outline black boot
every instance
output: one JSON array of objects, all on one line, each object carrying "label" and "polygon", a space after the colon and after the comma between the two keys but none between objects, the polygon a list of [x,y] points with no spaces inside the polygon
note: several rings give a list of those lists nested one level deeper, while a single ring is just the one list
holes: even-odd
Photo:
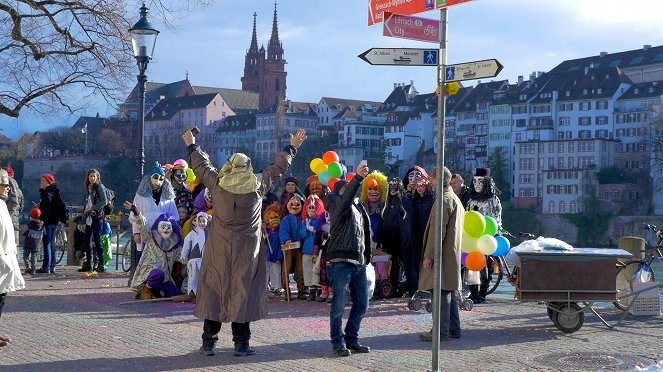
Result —
[{"label": "black boot", "polygon": [[317,293],[318,289],[313,287],[312,286],[309,290],[308,302],[309,301],[314,301],[317,295]]},{"label": "black boot", "polygon": [[91,267],[90,263],[84,263],[81,269],[78,269],[78,272],[90,272],[92,271],[92,267]]},{"label": "black boot", "polygon": [[253,355],[256,353],[255,348],[249,346],[249,342],[247,341],[248,342],[235,343],[235,349],[233,355],[236,356],[242,356]]}]

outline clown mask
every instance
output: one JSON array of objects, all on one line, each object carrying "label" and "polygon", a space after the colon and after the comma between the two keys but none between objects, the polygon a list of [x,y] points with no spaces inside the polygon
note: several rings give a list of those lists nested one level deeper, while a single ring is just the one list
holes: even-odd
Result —
[{"label": "clown mask", "polygon": [[376,202],[380,200],[381,194],[379,185],[377,181],[373,179],[370,179],[368,183],[368,189],[366,195],[367,195],[367,199],[372,202]]},{"label": "clown mask", "polygon": [[195,221],[196,228],[203,229],[204,229],[207,227],[208,223],[208,217],[206,216],[198,216]]},{"label": "clown mask", "polygon": [[475,190],[477,193],[481,193],[483,191],[484,183],[484,177],[480,176],[477,176],[473,177],[473,186]]},{"label": "clown mask", "polygon": [[162,221],[158,223],[157,230],[158,234],[165,240],[168,240],[171,236],[173,232],[173,230],[171,222],[166,221]]},{"label": "clown mask", "polygon": [[162,175],[155,173],[150,176],[150,184],[153,190],[157,190],[162,187],[165,177]]},{"label": "clown mask", "polygon": [[275,229],[279,227],[281,221],[279,213],[276,211],[271,211],[267,213],[266,218],[266,225],[273,229]]},{"label": "clown mask", "polygon": [[307,204],[307,214],[308,218],[315,218],[316,216],[315,214],[316,210],[316,206],[314,201],[312,201]]},{"label": "clown mask", "polygon": [[310,194],[316,195],[320,197],[324,197],[323,191],[323,187],[321,183],[317,180],[312,180],[309,184],[309,188]]},{"label": "clown mask", "polygon": [[293,182],[287,182],[285,185],[285,191],[290,194],[292,194],[296,192],[297,190],[297,185]]},{"label": "clown mask", "polygon": [[182,186],[187,177],[186,171],[183,169],[173,169],[172,175],[171,177],[171,181],[173,181],[174,186]]},{"label": "clown mask", "polygon": [[301,213],[302,207],[302,201],[300,196],[296,195],[295,195],[288,201],[287,205],[288,213],[297,215]]}]

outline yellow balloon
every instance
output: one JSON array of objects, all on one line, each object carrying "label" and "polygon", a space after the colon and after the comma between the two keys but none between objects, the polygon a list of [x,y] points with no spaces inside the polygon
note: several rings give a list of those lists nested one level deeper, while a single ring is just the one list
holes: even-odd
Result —
[{"label": "yellow balloon", "polygon": [[327,170],[328,166],[326,164],[322,163],[321,164],[317,164],[314,170],[314,172],[317,176],[318,175],[323,172]]},{"label": "yellow balloon", "polygon": [[477,243],[478,239],[470,235],[466,232],[464,231],[462,235],[461,246],[461,248],[462,252],[469,253],[477,250]]},{"label": "yellow balloon", "polygon": [[486,223],[484,218],[482,214],[476,211],[469,211],[465,213],[464,222],[464,231],[470,235],[476,238],[480,237],[484,234],[486,227]]},{"label": "yellow balloon", "polygon": [[315,174],[316,167],[320,165],[320,164],[324,165],[324,163],[322,159],[320,158],[315,158],[311,160],[309,166],[310,164],[310,168]]}]

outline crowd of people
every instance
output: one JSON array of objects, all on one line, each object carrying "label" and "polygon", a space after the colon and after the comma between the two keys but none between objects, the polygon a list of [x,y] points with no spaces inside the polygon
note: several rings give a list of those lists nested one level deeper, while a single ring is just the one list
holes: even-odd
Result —
[{"label": "crowd of people", "polygon": [[[355,173],[340,179],[329,190],[314,174],[302,181],[292,176],[284,177],[282,191],[272,191],[288,170],[306,136],[305,131],[299,129],[269,166],[256,174],[249,157],[241,153],[235,154],[218,170],[188,130],[182,135],[190,161],[180,159],[166,166],[157,163],[145,174],[132,201],[124,201],[123,206],[128,212],[136,245],[129,285],[139,300],[175,297],[195,303],[194,315],[204,320],[201,353],[212,356],[222,322],[231,323],[236,356],[254,355],[255,349],[250,346],[250,323],[267,316],[267,299],[282,296],[293,299],[288,279],[294,275],[297,299],[330,303],[330,333],[333,355],[340,356],[370,352],[370,348],[359,342],[359,329],[369,304],[370,287],[367,266],[375,255],[389,255],[388,275],[394,297],[412,296],[419,291],[432,291],[435,231],[440,224],[435,210],[440,199],[435,196],[436,171],[413,165],[402,178],[389,178],[377,170],[370,172],[366,162],[357,165]],[[441,340],[460,337],[460,325],[455,293],[462,289],[460,249],[464,210],[476,210],[501,222],[499,194],[487,168],[478,168],[468,187],[459,174],[453,174],[445,167],[443,171],[443,215],[441,235],[442,247]],[[67,220],[68,215],[53,175],[45,173],[41,178],[40,203],[29,212],[30,221],[25,229],[24,260],[26,274],[55,272],[55,252],[53,241],[57,224]],[[85,177],[83,194],[85,205],[78,218],[74,241],[76,257],[84,261],[79,272],[105,272],[107,260],[102,240],[109,227],[103,220],[109,197],[98,170],[90,169]],[[24,283],[15,258],[17,251],[18,211],[22,210],[22,194],[7,172],[0,172],[0,200],[0,212],[2,255],[10,274],[0,273],[0,315],[6,293],[23,288]],[[477,304],[484,301],[490,278],[489,268],[474,274],[481,278],[480,284],[471,288],[471,297]],[[352,305],[346,327],[342,329],[342,319],[348,294]],[[43,267],[35,269],[35,252],[44,251]],[[420,334],[422,340],[432,340],[431,331]]]}]

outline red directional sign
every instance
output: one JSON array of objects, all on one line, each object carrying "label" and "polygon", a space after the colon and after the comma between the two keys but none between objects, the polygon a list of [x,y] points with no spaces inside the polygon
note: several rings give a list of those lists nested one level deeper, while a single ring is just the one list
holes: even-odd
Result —
[{"label": "red directional sign", "polygon": [[436,0],[436,9],[439,9],[467,2],[474,0]]},{"label": "red directional sign", "polygon": [[389,12],[410,15],[435,9],[436,2],[441,0],[368,0],[368,6],[369,10],[368,17],[368,24],[369,26],[383,21],[383,12]]},{"label": "red directional sign", "polygon": [[440,22],[437,20],[403,15],[386,12],[384,12],[383,35],[392,37],[432,42],[439,42],[439,36]]}]

